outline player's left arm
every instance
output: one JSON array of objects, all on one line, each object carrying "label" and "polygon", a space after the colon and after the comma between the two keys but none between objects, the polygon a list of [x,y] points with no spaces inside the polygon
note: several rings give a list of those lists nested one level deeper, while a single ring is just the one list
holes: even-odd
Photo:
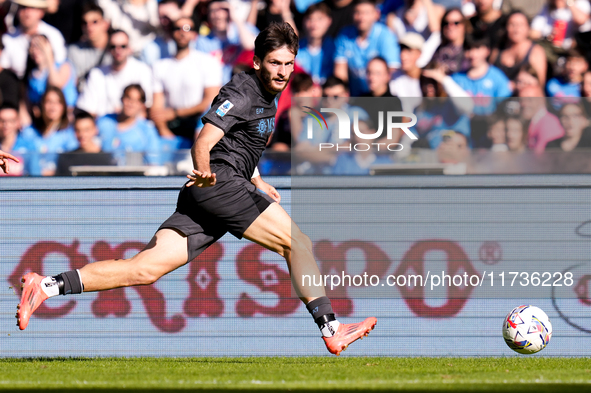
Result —
[{"label": "player's left arm", "polygon": [[255,167],[255,171],[252,176],[251,181],[258,189],[264,192],[272,198],[275,202],[280,203],[281,197],[275,188],[264,181],[258,171],[258,168]]}]

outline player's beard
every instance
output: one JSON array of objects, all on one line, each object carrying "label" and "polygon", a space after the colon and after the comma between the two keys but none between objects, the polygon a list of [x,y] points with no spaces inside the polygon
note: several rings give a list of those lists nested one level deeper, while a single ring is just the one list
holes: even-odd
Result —
[{"label": "player's beard", "polygon": [[[291,74],[287,77],[282,79],[278,78],[273,78],[271,74],[263,67],[261,67],[260,77],[266,89],[270,92],[277,94],[281,92],[285,89],[290,78]],[[285,81],[282,87],[278,89],[273,86],[273,81],[281,80]]]}]

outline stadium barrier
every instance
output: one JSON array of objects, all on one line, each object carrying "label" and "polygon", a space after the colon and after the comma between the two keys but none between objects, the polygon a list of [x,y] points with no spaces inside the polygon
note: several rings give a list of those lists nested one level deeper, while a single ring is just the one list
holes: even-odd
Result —
[{"label": "stadium barrier", "polygon": [[[313,241],[315,255],[328,282],[328,294],[339,319],[348,323],[373,314],[379,323],[369,338],[353,345],[346,355],[371,356],[518,356],[505,345],[500,331],[506,315],[515,305],[532,304],[544,309],[554,326],[554,336],[542,356],[591,356],[591,298],[589,291],[591,276],[591,178],[583,175],[515,176],[293,177],[266,178],[279,189],[283,206]],[[4,178],[0,182],[3,204],[0,214],[0,275],[5,288],[0,293],[1,334],[0,356],[280,356],[328,355],[317,329],[302,303],[292,295],[285,262],[278,256],[251,243],[227,235],[193,261],[152,285],[50,299],[37,311],[26,331],[19,331],[14,320],[21,275],[30,270],[51,275],[103,259],[129,257],[143,248],[160,224],[173,212],[183,178],[108,177],[78,178]],[[378,276],[378,284],[355,285],[355,276]],[[336,285],[335,277],[353,276],[353,285]],[[456,283],[454,277],[466,274],[468,281]]]}]

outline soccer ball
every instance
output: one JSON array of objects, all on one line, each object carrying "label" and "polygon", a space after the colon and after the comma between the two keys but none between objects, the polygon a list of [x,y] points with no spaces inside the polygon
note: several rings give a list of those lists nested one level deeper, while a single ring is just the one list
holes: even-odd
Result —
[{"label": "soccer ball", "polygon": [[513,309],[507,316],[503,323],[503,337],[508,346],[515,351],[522,354],[532,354],[541,351],[549,342],[552,335],[552,326],[545,312],[537,307],[529,305],[523,305]]}]

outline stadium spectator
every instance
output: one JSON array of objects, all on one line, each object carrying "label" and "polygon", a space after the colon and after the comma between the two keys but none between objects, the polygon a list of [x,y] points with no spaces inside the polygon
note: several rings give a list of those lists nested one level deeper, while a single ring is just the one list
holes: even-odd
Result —
[{"label": "stadium spectator", "polygon": [[546,3],[547,0],[503,0],[501,7],[501,11],[506,14],[508,14],[513,11],[518,10],[524,12],[528,19],[528,20],[532,20],[536,15],[538,15],[542,8]]},{"label": "stadium spectator", "polygon": [[404,111],[412,111],[420,102],[419,97],[422,97],[422,93],[419,79],[421,75],[421,69],[417,66],[417,61],[421,55],[421,51],[424,43],[423,37],[416,33],[408,33],[400,39],[400,53],[401,67],[393,74],[389,85],[391,94],[400,97],[404,97],[402,104]]},{"label": "stadium spectator", "polygon": [[446,164],[457,164],[466,162],[469,156],[470,152],[469,140],[464,134],[451,130],[447,130],[443,133],[441,142],[438,146],[436,151],[439,162]]},{"label": "stadium spectator", "polygon": [[[315,99],[321,97],[321,90],[319,86],[315,85],[310,74],[301,72],[299,73],[294,73],[290,80],[292,96],[292,108],[284,111],[279,115],[276,128],[269,143],[268,148],[273,151],[289,151],[292,147],[292,141],[297,141],[303,128],[304,106],[313,106]],[[297,108],[302,110],[293,110]]]},{"label": "stadium spectator", "polygon": [[528,65],[526,65],[520,69],[515,80],[514,85],[514,89],[513,96],[519,96],[521,90],[529,86],[541,86],[539,77],[535,69]]},{"label": "stadium spectator", "polygon": [[[312,121],[312,136],[310,139],[307,132],[300,132],[295,149],[297,153],[297,158],[306,158],[308,162],[296,170],[301,174],[315,174],[322,173],[327,174],[331,172],[331,167],[334,163],[336,158],[336,150],[324,150],[319,152],[319,143],[330,143],[335,146],[348,141],[339,140],[339,124],[336,115],[327,113],[324,115],[326,119],[328,127],[324,127],[320,128]],[[342,80],[334,76],[329,76],[322,88],[322,94],[325,98],[322,103],[322,107],[340,109],[346,112],[350,119],[353,121],[356,111],[359,120],[367,120],[369,117],[366,111],[359,107],[354,106],[349,103],[350,95],[347,84]]]},{"label": "stadium spectator", "polygon": [[548,142],[560,138],[564,135],[564,130],[558,118],[547,110],[546,101],[542,88],[538,86],[528,86],[520,91],[521,114],[523,119],[529,121],[528,132],[528,147],[538,153],[543,152]]},{"label": "stadium spectator", "polygon": [[120,112],[103,116],[96,121],[102,143],[102,149],[106,152],[112,152],[119,165],[127,165],[126,153],[143,153],[145,162],[149,164],[158,164],[160,160],[160,143],[157,130],[152,123],[144,118],[146,95],[141,85],[137,84],[132,84],[124,88],[121,100],[122,108]]},{"label": "stadium spectator", "polygon": [[487,132],[487,136],[491,142],[491,152],[503,152],[508,151],[508,147],[506,143],[506,128],[505,119],[501,116],[489,116],[489,127]]},{"label": "stadium spectator", "polygon": [[474,4],[476,8],[476,14],[469,19],[472,29],[472,34],[479,36],[484,35],[488,37],[490,48],[496,48],[499,44],[505,35],[506,17],[503,12],[495,7],[495,0],[474,0]]},{"label": "stadium spectator", "polygon": [[155,39],[157,30],[159,26],[157,0],[97,0],[98,5],[102,8],[106,19],[110,21],[113,29],[125,31],[129,37],[129,44],[133,54],[139,56],[144,46]]},{"label": "stadium spectator", "polygon": [[21,79],[25,74],[29,43],[32,37],[36,35],[42,35],[46,36],[50,43],[52,48],[55,61],[60,64],[65,62],[66,58],[66,52],[64,39],[61,33],[54,27],[42,21],[48,1],[40,0],[13,0],[13,2],[19,5],[18,12],[18,16],[20,24],[13,33],[3,34],[2,39],[4,46],[0,60],[0,64],[3,68],[12,70]]},{"label": "stadium spectator", "polygon": [[496,98],[509,97],[511,93],[509,80],[502,71],[487,62],[490,52],[490,46],[488,36],[484,35],[471,35],[466,37],[464,44],[465,55],[468,60],[470,65],[468,71],[456,73],[452,75],[453,80],[472,97],[486,97],[475,102],[474,113],[477,115],[487,115],[494,112],[496,108]]},{"label": "stadium spectator", "polygon": [[171,57],[176,54],[176,45],[173,39],[173,23],[183,15],[181,8],[177,0],[161,0],[158,5],[158,13],[160,24],[160,28],[159,33],[154,40],[145,45],[140,57],[142,61],[151,66],[158,60]]},{"label": "stadium spectator", "polygon": [[289,23],[296,33],[297,35],[298,32],[292,11],[290,7],[291,3],[290,0],[264,0],[264,9],[258,9],[259,0],[251,0],[251,4],[250,11],[247,18],[247,22],[257,27],[258,30],[262,30],[272,23],[278,23],[285,22]]},{"label": "stadium spectator", "polygon": [[527,149],[528,139],[528,134],[523,122],[519,117],[514,116],[510,116],[505,119],[506,135],[506,140],[507,146],[509,151],[519,153],[524,151]]},{"label": "stadium spectator", "polygon": [[84,90],[84,85],[92,68],[111,64],[112,58],[108,49],[109,35],[109,22],[105,20],[103,10],[93,2],[87,2],[82,11],[82,30],[83,34],[81,40],[68,46],[68,58],[75,70],[77,79],[77,85],[80,91]]},{"label": "stadium spectator", "polygon": [[581,84],[581,97],[587,98],[591,98],[591,70],[587,70],[583,75],[583,80]]},{"label": "stadium spectator", "polygon": [[254,48],[254,41],[258,31],[255,26],[236,18],[233,4],[225,0],[211,0],[208,4],[208,22],[211,32],[206,36],[201,36],[196,42],[195,48],[200,51],[210,54],[220,61],[223,67],[222,83],[226,83],[232,78],[232,69],[238,58],[243,51],[252,51]]},{"label": "stadium spectator", "polygon": [[[414,112],[417,117],[417,124],[410,129],[419,139],[413,143],[413,147],[420,148],[424,148],[437,149],[441,143],[448,130],[454,130],[465,135],[468,139],[470,135],[470,119],[460,110],[461,106],[456,106],[454,101],[449,99],[439,99],[446,96],[444,85],[451,84],[452,88],[458,88],[450,77],[445,75],[442,69],[437,72],[428,73],[426,69],[420,77],[420,88],[424,97]],[[407,139],[406,143],[413,142]],[[430,77],[435,75],[435,79]],[[440,79],[443,83],[439,82]]]},{"label": "stadium spectator", "polygon": [[81,13],[85,2],[80,0],[49,0],[47,9],[43,20],[50,25],[55,27],[60,31],[67,45],[68,44],[79,40],[82,34],[80,20]]},{"label": "stadium spectator", "polygon": [[531,38],[538,41],[545,46],[547,58],[551,64],[555,64],[559,56],[564,55],[564,51],[570,49],[573,45],[575,41],[575,35],[579,32],[585,32],[591,30],[591,21],[590,19],[591,7],[589,0],[548,0],[547,4],[536,17],[532,20],[531,27]]},{"label": "stadium spectator", "polygon": [[507,16],[506,23],[506,35],[501,43],[500,48],[494,48],[489,61],[502,71],[503,71],[509,80],[514,81],[521,68],[527,65],[531,66],[539,77],[541,86],[545,84],[547,69],[547,61],[544,49],[540,46],[534,43],[529,37],[530,32],[529,23],[526,15],[520,11],[514,11]]},{"label": "stadium spectator", "polygon": [[591,129],[589,120],[586,115],[584,108],[579,103],[568,103],[561,108],[559,115],[560,122],[564,128],[565,133],[563,137],[552,141],[546,145],[546,149],[553,148],[557,148],[567,152],[578,149],[587,149],[591,148]]},{"label": "stadium spectator", "polygon": [[382,23],[378,22],[380,14],[374,0],[355,0],[354,15],[354,25],[344,28],[335,41],[335,64],[334,75],[344,81],[349,83],[350,92],[352,96],[358,96],[368,90],[365,72],[368,61],[374,57],[380,56],[386,59],[392,71],[400,66],[400,53],[396,36]]},{"label": "stadium spectator", "polygon": [[[351,135],[351,144],[355,146],[359,144],[359,148],[343,152],[338,155],[335,163],[332,169],[332,174],[337,175],[369,175],[371,166],[379,164],[391,164],[394,162],[387,150],[379,152],[373,150],[371,144],[367,140],[361,139],[354,131]],[[376,129],[369,119],[364,121],[360,120],[358,123],[359,131],[364,134],[372,134],[376,132]]]},{"label": "stadium spectator", "polygon": [[568,51],[566,57],[566,62],[564,68],[564,75],[550,79],[546,87],[546,92],[549,97],[580,97],[584,74],[589,70],[589,66],[585,57],[579,50],[573,48]]},{"label": "stadium spectator", "polygon": [[174,142],[175,148],[190,148],[195,140],[195,133],[200,115],[208,109],[220,89],[222,76],[219,64],[211,55],[191,49],[189,45],[196,38],[197,34],[195,27],[191,18],[183,17],[173,23],[173,36],[176,46],[176,55],[171,58],[158,60],[153,66],[154,78],[154,103],[150,111],[150,117],[154,122],[161,136],[166,140],[181,139]]},{"label": "stadium spectator", "polygon": [[416,64],[421,68],[425,67],[430,61],[441,42],[441,21],[442,17],[445,12],[445,8],[438,4],[433,4],[432,0],[405,0],[404,5],[395,12],[388,14],[387,19],[388,27],[395,33],[398,38],[405,36],[407,33],[412,32],[420,34],[425,41],[421,55]]},{"label": "stadium spectator", "polygon": [[442,67],[448,75],[458,72],[465,72],[469,67],[469,63],[464,54],[463,44],[466,33],[471,30],[471,26],[463,15],[459,8],[453,8],[446,11],[442,18],[441,25],[441,43],[435,52],[432,58],[432,62],[438,67]]},{"label": "stadium spectator", "polygon": [[332,21],[330,14],[331,11],[325,3],[318,3],[310,6],[305,12],[303,22],[306,36],[300,39],[300,46],[296,59],[296,63],[312,76],[315,83],[322,85],[326,80],[334,71],[334,39],[326,34],[330,26]]},{"label": "stadium spectator", "polygon": [[[12,70],[5,69],[0,66],[0,105],[6,105],[18,108],[21,100],[20,101],[21,90],[18,78]],[[4,48],[1,39],[0,41],[0,59],[1,57],[1,53]]]},{"label": "stadium spectator", "polygon": [[22,132],[23,138],[34,145],[34,152],[39,155],[38,165],[34,165],[34,169],[32,168],[30,174],[37,176],[51,176],[55,174],[57,157],[59,153],[73,150],[78,145],[73,131],[69,124],[67,106],[62,90],[57,87],[52,86],[48,86],[40,101],[40,116],[34,119],[33,124],[25,128]]},{"label": "stadium spectator", "polygon": [[102,152],[98,131],[93,116],[86,112],[81,111],[76,114],[73,126],[76,139],[79,147],[72,151],[60,154],[57,161],[56,176],[70,176],[72,173],[69,167],[83,165],[115,165],[111,154]]},{"label": "stadium spectator", "polygon": [[129,45],[129,36],[121,30],[114,30],[109,39],[109,50],[112,56],[112,65],[94,68],[90,71],[86,88],[81,94],[78,100],[77,107],[98,117],[119,111],[121,106],[121,98],[124,88],[129,85],[136,83],[140,84],[146,93],[146,103],[149,108],[152,104],[152,71],[147,65],[132,57]]},{"label": "stadium spectator", "polygon": [[327,36],[335,38],[339,35],[342,29],[353,24],[354,4],[354,0],[323,0],[322,3],[327,5],[331,12],[332,22],[327,32]]},{"label": "stadium spectator", "polygon": [[78,93],[76,87],[76,77],[73,68],[67,60],[61,64],[55,61],[52,49],[50,44],[46,37],[42,35],[36,35],[31,39],[25,74],[25,80],[27,84],[27,96],[29,105],[35,107],[38,115],[38,106],[47,86],[54,86],[61,89],[65,97],[67,106],[72,109],[76,103],[78,97]]},{"label": "stadium spectator", "polygon": [[11,165],[10,170],[10,175],[17,176],[27,174],[27,164],[29,164],[29,153],[34,152],[34,147],[30,142],[32,141],[24,139],[20,132],[20,123],[18,109],[16,106],[12,106],[8,104],[3,104],[0,108],[0,160],[3,160],[0,164],[6,174],[6,169],[7,165],[6,160],[2,155],[2,150],[11,154],[15,158],[20,162]]}]

